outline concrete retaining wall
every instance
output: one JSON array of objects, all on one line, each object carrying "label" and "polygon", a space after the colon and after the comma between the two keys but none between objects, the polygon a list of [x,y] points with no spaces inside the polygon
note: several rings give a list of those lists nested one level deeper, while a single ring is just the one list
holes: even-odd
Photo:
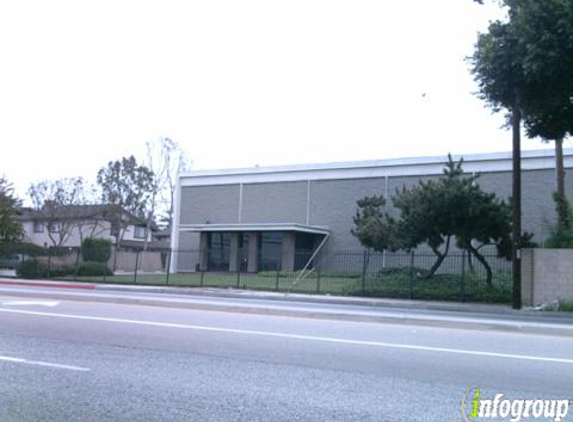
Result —
[{"label": "concrete retaining wall", "polygon": [[573,300],[573,249],[524,249],[522,253],[522,301],[525,306],[532,306],[551,302],[558,299],[568,300],[569,301]]},{"label": "concrete retaining wall", "polygon": [[[113,269],[115,263],[115,271],[134,272],[136,264],[137,262],[138,271],[149,272],[160,272],[165,270],[161,257],[161,252],[149,252],[151,251],[144,252],[120,251],[117,252],[114,251],[108,262],[108,266]],[[115,253],[117,253],[117,258],[113,257]]]}]

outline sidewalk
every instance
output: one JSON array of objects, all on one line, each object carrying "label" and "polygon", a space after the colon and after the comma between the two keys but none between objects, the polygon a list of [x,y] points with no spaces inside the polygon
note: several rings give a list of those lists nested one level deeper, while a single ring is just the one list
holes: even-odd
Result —
[{"label": "sidewalk", "polygon": [[[32,280],[0,278],[0,286],[23,286],[68,289],[94,290],[101,291],[156,293],[227,298],[254,299],[280,301],[361,306],[407,309],[432,310],[464,312],[472,312],[490,314],[521,314],[528,311],[515,311],[507,305],[499,304],[490,304],[412,300],[404,299],[379,298],[309,294],[248,290],[229,288],[154,286],[110,284],[106,283],[76,282],[45,280]],[[531,312],[539,314],[536,310]]]},{"label": "sidewalk", "polygon": [[10,279],[0,278],[0,295],[67,301],[111,303],[121,305],[136,305],[272,316],[281,316],[339,321],[385,323],[445,328],[479,330],[573,337],[573,313],[526,310],[514,310],[506,305],[499,305],[370,298],[266,292],[230,289],[120,285],[57,281]]}]

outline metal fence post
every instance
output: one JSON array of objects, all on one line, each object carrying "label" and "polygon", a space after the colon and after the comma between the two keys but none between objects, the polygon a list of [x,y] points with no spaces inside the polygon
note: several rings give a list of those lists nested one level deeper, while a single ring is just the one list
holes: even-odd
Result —
[{"label": "metal fence post", "polygon": [[81,253],[81,249],[78,249],[77,252],[76,260],[75,265],[74,277],[74,281],[78,280],[77,279],[77,275],[79,267],[79,262]]},{"label": "metal fence post", "polygon": [[320,268],[317,272],[317,293],[320,293],[320,287],[321,277],[321,273]]},{"label": "metal fence post", "polygon": [[171,264],[172,256],[173,251],[170,249],[169,248],[166,263],[166,285],[170,284],[169,283],[170,275],[170,268]]},{"label": "metal fence post", "polygon": [[464,297],[465,291],[464,293],[465,274],[466,254],[466,253],[465,249],[462,253],[462,268],[460,292],[460,301],[464,302]]},{"label": "metal fence post", "polygon": [[240,288],[240,283],[241,279],[240,275],[240,271],[237,271],[237,288]]},{"label": "metal fence post", "polygon": [[134,284],[137,284],[137,275],[138,271],[139,257],[140,253],[141,252],[137,251],[136,256],[135,268],[134,277]]},{"label": "metal fence post", "polygon": [[414,251],[411,251],[410,270],[410,274],[409,293],[409,299],[412,300],[414,296],[413,290],[414,274],[414,263],[415,255]]},{"label": "metal fence post", "polygon": [[362,279],[362,295],[365,295],[365,291],[366,291],[365,287],[365,283],[367,266],[367,252],[368,251],[364,250],[363,255],[363,260]]},{"label": "metal fence post", "polygon": [[280,273],[279,268],[277,265],[276,275],[275,286],[275,290],[278,291],[279,289],[279,281]]},{"label": "metal fence post", "polygon": [[47,278],[50,279],[51,277],[51,248],[48,247],[48,261]]},{"label": "metal fence post", "polygon": [[200,269],[200,274],[201,272],[200,279],[200,287],[203,287],[204,281],[204,273],[203,269]]}]

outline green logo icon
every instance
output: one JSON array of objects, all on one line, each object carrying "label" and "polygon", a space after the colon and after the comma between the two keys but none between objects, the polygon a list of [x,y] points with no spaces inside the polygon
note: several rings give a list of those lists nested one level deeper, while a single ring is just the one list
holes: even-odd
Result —
[{"label": "green logo icon", "polygon": [[540,419],[545,420],[552,420],[555,422],[561,422],[567,416],[571,402],[566,399],[509,399],[502,393],[495,393],[492,398],[486,398],[480,388],[472,388],[467,391],[463,397],[460,408],[463,422],[475,422],[493,418],[497,420],[501,419],[513,422],[517,422]]}]

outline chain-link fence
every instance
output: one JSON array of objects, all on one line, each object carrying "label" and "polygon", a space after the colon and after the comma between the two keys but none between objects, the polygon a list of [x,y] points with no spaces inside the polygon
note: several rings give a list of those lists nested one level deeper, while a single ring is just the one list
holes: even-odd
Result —
[{"label": "chain-link fence", "polygon": [[248,262],[249,254],[240,254],[236,257],[225,255],[214,257],[209,250],[195,251],[176,250],[144,251],[114,250],[107,263],[84,262],[79,249],[65,248],[61,250],[46,250],[45,254],[33,257],[10,257],[18,261],[13,267],[20,267],[19,276],[31,278],[46,278],[126,284],[163,285],[231,288],[301,293],[345,295],[429,300],[489,302],[511,302],[511,262],[493,255],[485,255],[485,265],[465,252],[451,253],[445,257],[438,268],[432,272],[438,258],[433,254],[415,252],[403,253],[376,253],[368,251],[333,251],[320,253],[315,256],[310,252],[301,252],[289,257],[283,254],[263,259],[256,257],[257,263]]}]

